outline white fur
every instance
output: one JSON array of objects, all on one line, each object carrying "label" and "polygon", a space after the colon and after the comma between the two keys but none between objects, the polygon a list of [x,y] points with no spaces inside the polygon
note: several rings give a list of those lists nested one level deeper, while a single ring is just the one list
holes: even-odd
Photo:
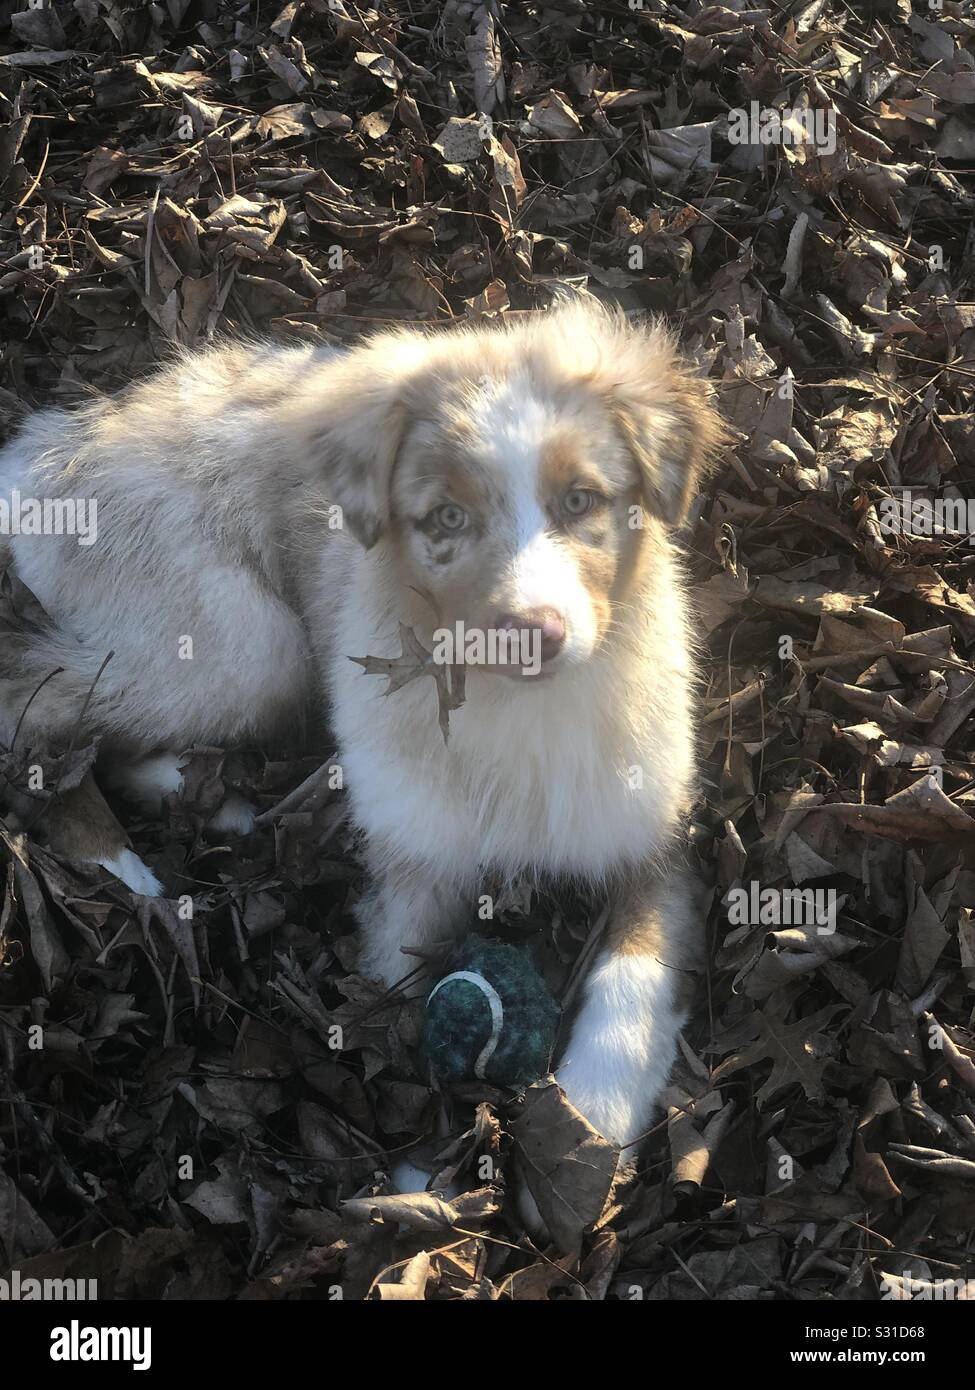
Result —
[{"label": "white fur", "polygon": [[[466,703],[451,716],[449,744],[445,747],[436,721],[436,697],[431,683],[414,683],[387,700],[382,682],[365,678],[354,664],[337,660],[329,669],[334,725],[356,815],[387,862],[421,862],[430,876],[468,893],[481,866],[492,866],[511,876],[528,869],[541,874],[581,875],[596,879],[624,863],[634,864],[663,850],[686,800],[691,767],[691,715],[683,637],[684,612],[677,593],[663,584],[657,597],[659,622],[639,690],[651,683],[649,710],[627,700],[627,673],[600,659],[535,686],[501,681],[476,669],[468,674]],[[372,633],[369,655],[394,656],[399,652],[395,621],[384,620],[371,553],[350,556],[348,594],[334,617],[336,649],[355,652],[362,644],[363,628]],[[629,768],[642,772],[642,786],[628,786]]]},{"label": "white fur", "polygon": [[601,1133],[615,1137],[624,1148],[624,1159],[632,1158],[637,1141],[643,1138],[657,1096],[665,1085],[676,1053],[676,1034],[683,1020],[674,1007],[674,969],[651,955],[605,955],[598,963],[587,982],[584,1002],[556,1076],[569,1100]]},{"label": "white fur", "polygon": [[115,856],[101,858],[97,862],[126,885],[135,894],[148,897],[156,897],[162,894],[162,885],[152,872],[130,848],[121,849]]},{"label": "white fur", "polygon": [[207,829],[212,832],[246,835],[253,831],[256,814],[254,807],[243,797],[232,791],[225,798],[218,809],[207,823]]},{"label": "white fur", "polygon": [[166,752],[131,761],[118,762],[112,767],[108,780],[111,787],[120,792],[147,815],[155,816],[160,813],[164,797],[182,790],[183,782],[179,756],[175,753]]},{"label": "white fur", "polygon": [[[180,766],[182,758],[173,752],[165,752],[134,761],[117,763],[108,774],[108,784],[128,800],[139,806],[146,815],[159,815],[164,796],[183,791],[184,779]],[[207,823],[207,828],[214,833],[250,834],[254,827],[256,813],[254,807],[236,792],[230,792]]]},{"label": "white fur", "polygon": [[[15,537],[7,543],[17,571],[54,619],[14,673],[0,664],[0,737],[8,738],[28,695],[51,668],[63,668],[33,702],[24,728],[70,729],[107,651],[116,652],[88,701],[88,721],[122,762],[143,759],[120,778],[146,806],[181,784],[172,748],[266,738],[293,730],[315,686],[327,696],[355,820],[365,832],[372,885],[359,907],[363,969],[393,986],[421,963],[402,948],[425,950],[450,939],[469,913],[481,874],[579,877],[609,887],[659,878],[693,794],[691,670],[683,581],[661,516],[674,521],[717,429],[661,332],[638,333],[594,309],[572,307],[498,332],[385,335],[348,354],[302,347],[228,345],[182,359],[112,403],[41,413],[0,456],[0,491],[98,498],[98,541],[83,549],[70,537]],[[348,658],[398,656],[400,621],[428,635],[432,619],[419,584],[397,581],[394,507],[417,503],[416,518],[399,517],[415,564],[424,547],[414,521],[438,501],[438,480],[423,464],[444,448],[466,450],[491,488],[478,549],[449,560],[459,578],[441,586],[445,597],[465,589],[479,622],[502,612],[554,607],[565,619],[566,644],[538,679],[519,681],[482,668],[468,671],[466,703],[451,715],[449,745],[440,736],[433,682],[418,680],[386,698],[384,684]],[[610,1137],[624,1145],[645,1129],[672,1060],[678,1024],[672,981],[693,914],[685,894],[665,888],[642,896],[665,950],[641,935],[640,915],[619,924],[593,970],[559,1075],[571,1099]],[[640,577],[603,633],[583,571],[541,496],[545,453],[560,429],[604,470],[618,509],[629,487],[651,498]],[[154,891],[130,858],[108,865],[137,891]],[[248,829],[247,811],[235,802],[220,813],[219,825]],[[416,475],[411,494],[393,501],[406,466]],[[330,502],[341,506],[344,530],[330,530]]]},{"label": "white fur", "polygon": [[[394,1164],[390,1175],[392,1183],[400,1193],[406,1194],[426,1191],[432,1176],[431,1173],[405,1160],[401,1160]],[[436,1195],[449,1202],[460,1193],[460,1188],[455,1182],[451,1182],[436,1190]]]},{"label": "white fur", "polygon": [[538,502],[535,485],[540,462],[539,446],[547,430],[558,422],[551,405],[538,397],[529,380],[518,378],[482,395],[481,408],[472,412],[472,425],[485,442],[484,457],[494,466],[503,482],[513,523],[511,532],[512,554],[510,585],[511,607],[517,611],[550,608],[561,611],[566,620],[568,642],[557,660],[562,664],[583,660],[591,656],[595,638],[591,608],[584,585],[565,550],[547,531],[547,520]]}]

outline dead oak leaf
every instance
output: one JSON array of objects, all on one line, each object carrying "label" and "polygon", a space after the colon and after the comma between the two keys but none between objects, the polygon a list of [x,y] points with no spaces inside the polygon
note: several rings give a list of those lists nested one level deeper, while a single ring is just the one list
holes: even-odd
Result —
[{"label": "dead oak leaf", "polygon": [[570,1103],[551,1077],[539,1080],[525,1091],[522,1111],[510,1126],[518,1168],[554,1243],[565,1253],[579,1251],[584,1234],[601,1217],[618,1167],[619,1149],[600,1135]]},{"label": "dead oak leaf", "polygon": [[387,676],[389,683],[384,695],[391,695],[416,679],[426,676],[432,677],[436,685],[438,702],[438,722],[446,745],[449,733],[449,714],[463,705],[465,698],[465,669],[463,664],[448,665],[436,660],[433,654],[425,648],[411,627],[399,623],[400,656],[392,658],[367,657],[350,659],[363,667],[366,674]]},{"label": "dead oak leaf", "polygon": [[758,1090],[756,1098],[760,1109],[775,1095],[787,1086],[798,1083],[809,1100],[821,1100],[824,1094],[822,1071],[829,1044],[822,1030],[844,1006],[835,1004],[826,1006],[813,1014],[790,1023],[770,1010],[758,1011],[755,1017],[758,1036],[740,1051],[721,1062],[712,1075],[712,1084],[747,1067],[772,1060],[771,1074]]}]

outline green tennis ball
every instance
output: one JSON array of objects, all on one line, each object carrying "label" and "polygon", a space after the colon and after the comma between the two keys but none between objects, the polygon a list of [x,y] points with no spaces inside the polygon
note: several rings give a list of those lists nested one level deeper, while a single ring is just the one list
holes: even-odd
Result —
[{"label": "green tennis ball", "polygon": [[546,1074],[554,1045],[560,1010],[525,949],[474,936],[466,941],[456,955],[451,972],[436,985],[428,998],[422,1043],[438,1081],[446,1083],[480,1079],[496,1085],[521,1089]]}]

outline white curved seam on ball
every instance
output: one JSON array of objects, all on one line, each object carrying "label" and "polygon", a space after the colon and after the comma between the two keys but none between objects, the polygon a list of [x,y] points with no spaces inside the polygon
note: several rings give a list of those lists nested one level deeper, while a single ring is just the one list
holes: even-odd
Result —
[{"label": "white curved seam on ball", "polygon": [[427,998],[427,1007],[441,987],[453,981],[464,981],[472,984],[481,990],[488,1002],[492,1019],[492,1028],[490,1036],[478,1055],[474,1065],[474,1074],[478,1079],[485,1080],[484,1070],[497,1048],[503,1026],[504,1014],[502,1001],[497,992],[484,977],[469,971],[458,971],[447,976],[438,982]]}]

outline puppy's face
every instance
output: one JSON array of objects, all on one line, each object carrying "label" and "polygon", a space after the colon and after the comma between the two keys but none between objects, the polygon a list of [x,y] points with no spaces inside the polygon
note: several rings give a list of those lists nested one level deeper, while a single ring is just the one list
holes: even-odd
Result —
[{"label": "puppy's face", "polygon": [[682,367],[667,336],[659,328],[635,329],[598,305],[575,304],[546,315],[535,315],[502,330],[471,330],[435,336],[387,335],[350,354],[340,370],[347,380],[336,385],[326,420],[316,402],[310,445],[351,533],[368,547],[381,542],[389,581],[404,597],[422,595],[431,616],[427,627],[469,643],[462,658],[510,675],[551,674],[586,661],[611,637],[640,573],[659,551],[663,526],[678,523],[720,438],[720,426],[701,383]]},{"label": "puppy's face", "polygon": [[400,584],[427,595],[443,629],[486,634],[482,652],[472,642],[467,656],[508,675],[547,674],[586,661],[609,633],[616,603],[623,600],[640,551],[641,492],[639,470],[606,408],[571,391],[546,388],[518,372],[511,376],[491,374],[429,393],[422,416],[407,426],[392,475],[389,542]]}]

